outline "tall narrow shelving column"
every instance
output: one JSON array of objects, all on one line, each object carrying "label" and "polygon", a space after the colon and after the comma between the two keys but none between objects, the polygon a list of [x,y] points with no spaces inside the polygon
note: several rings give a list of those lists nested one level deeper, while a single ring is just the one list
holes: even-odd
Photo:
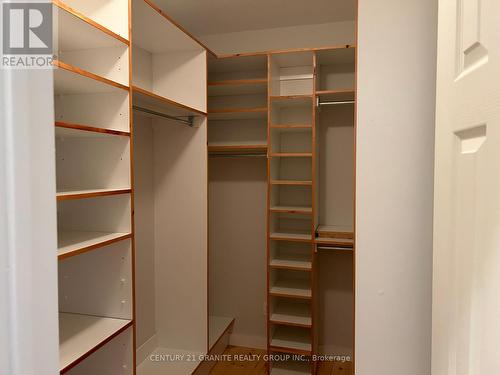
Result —
[{"label": "tall narrow shelving column", "polygon": [[120,0],[89,4],[88,0],[69,0],[65,2],[54,0],[54,18],[58,33],[57,57],[54,74],[56,158],[58,221],[60,372],[74,375],[93,374],[101,375],[110,374],[135,375],[134,354],[133,242],[132,217],[129,61],[128,3]]},{"label": "tall narrow shelving column", "polygon": [[314,264],[313,243],[314,223],[313,219],[314,207],[314,111],[313,95],[314,91],[314,68],[312,51],[269,54],[269,60],[268,185],[268,350],[270,354],[298,355],[304,361],[294,357],[287,361],[276,361],[269,363],[270,374],[312,374],[314,364],[309,360],[315,350],[314,289]]}]

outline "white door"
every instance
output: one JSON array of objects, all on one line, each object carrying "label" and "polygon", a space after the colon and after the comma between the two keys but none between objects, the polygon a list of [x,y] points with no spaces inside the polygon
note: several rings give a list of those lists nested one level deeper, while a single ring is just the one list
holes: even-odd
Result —
[{"label": "white door", "polygon": [[440,0],[438,48],[435,186],[434,239],[433,350],[433,375],[500,375],[500,0]]}]

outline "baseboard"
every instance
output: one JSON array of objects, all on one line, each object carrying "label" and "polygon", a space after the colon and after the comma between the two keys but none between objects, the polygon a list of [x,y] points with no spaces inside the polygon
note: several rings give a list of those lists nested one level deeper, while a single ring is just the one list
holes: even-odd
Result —
[{"label": "baseboard", "polygon": [[145,343],[138,348],[137,347],[136,354],[137,364],[139,364],[143,362],[158,346],[158,339],[156,334],[155,334],[149,338]]}]

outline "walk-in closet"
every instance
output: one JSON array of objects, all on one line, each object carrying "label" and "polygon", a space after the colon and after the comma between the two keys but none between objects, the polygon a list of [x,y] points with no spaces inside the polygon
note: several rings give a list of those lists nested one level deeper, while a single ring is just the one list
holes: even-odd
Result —
[{"label": "walk-in closet", "polygon": [[[354,311],[356,79],[356,1],[344,3],[346,21],[322,25],[323,36],[315,36],[320,27],[288,24],[306,35],[290,48],[288,31],[268,26],[270,48],[256,36],[206,36],[184,24],[182,6],[159,0],[54,0],[54,24],[58,37],[54,74],[55,130],[57,190],[60,373],[79,375],[163,375],[220,374],[217,356],[229,349],[266,355],[255,374],[354,374]],[[339,0],[330,5],[333,13]],[[332,356],[327,361],[316,356]]]}]

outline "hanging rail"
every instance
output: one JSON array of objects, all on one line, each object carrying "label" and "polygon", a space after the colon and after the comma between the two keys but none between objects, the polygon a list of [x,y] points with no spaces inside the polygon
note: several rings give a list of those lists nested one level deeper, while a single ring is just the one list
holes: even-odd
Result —
[{"label": "hanging rail", "polygon": [[192,127],[194,126],[194,116],[190,115],[191,116],[174,116],[159,112],[138,106],[133,106],[132,108],[137,111],[164,118],[175,121],[180,122],[189,126]]},{"label": "hanging rail", "polygon": [[320,99],[318,96],[317,101],[317,106],[328,105],[339,105],[354,104],[355,102],[355,100],[351,100],[335,101],[320,101]]},{"label": "hanging rail", "polygon": [[317,249],[320,250],[333,250],[348,251],[352,251],[353,249],[353,247],[352,246],[348,247],[334,246],[327,246],[323,245],[319,246],[318,244]]}]

